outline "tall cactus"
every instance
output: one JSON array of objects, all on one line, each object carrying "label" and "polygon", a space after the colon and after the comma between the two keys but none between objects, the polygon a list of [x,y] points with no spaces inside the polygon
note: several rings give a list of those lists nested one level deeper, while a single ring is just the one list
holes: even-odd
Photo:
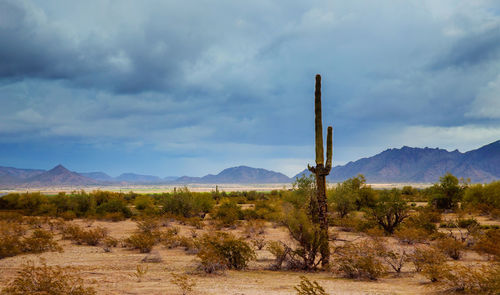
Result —
[{"label": "tall cactus", "polygon": [[317,202],[318,210],[318,215],[316,219],[319,223],[321,231],[321,244],[320,249],[322,266],[325,268],[329,265],[330,252],[328,240],[328,226],[327,211],[326,188],[326,177],[330,172],[332,165],[332,128],[330,125],[327,129],[327,155],[326,166],[324,162],[323,137],[322,121],[321,100],[321,76],[316,74],[315,95],[315,140],[316,162],[316,166],[312,167],[308,165],[308,169],[315,174],[316,184],[316,200],[311,200]]}]

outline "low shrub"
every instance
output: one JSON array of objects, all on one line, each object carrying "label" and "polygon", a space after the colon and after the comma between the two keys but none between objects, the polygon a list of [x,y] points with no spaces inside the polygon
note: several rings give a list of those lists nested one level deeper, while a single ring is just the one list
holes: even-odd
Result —
[{"label": "low shrub", "polygon": [[410,256],[405,249],[399,248],[394,249],[390,249],[385,245],[381,243],[378,243],[375,248],[376,248],[379,254],[384,260],[395,272],[399,274],[406,263],[410,261]]},{"label": "low shrub", "polygon": [[150,217],[146,217],[136,220],[136,225],[139,232],[147,233],[151,233],[158,232],[158,231],[160,227],[160,223],[158,219]]},{"label": "low shrub", "polygon": [[206,234],[199,239],[199,251],[197,255],[201,262],[201,267],[205,272],[209,273],[227,268],[240,270],[246,267],[249,261],[255,259],[255,253],[251,246],[241,238],[237,238],[231,234],[218,232],[214,234]]},{"label": "low shrub", "polygon": [[424,229],[420,228],[410,227],[404,227],[397,230],[394,235],[401,243],[411,244],[420,243],[426,242],[429,238],[429,232]]},{"label": "low shrub", "polygon": [[436,242],[436,247],[441,250],[444,254],[455,260],[459,260],[465,247],[465,245],[461,242],[451,237],[447,237],[442,239],[438,239]]},{"label": "low shrub", "polygon": [[62,235],[63,239],[67,239],[72,241],[79,245],[85,244],[91,246],[97,246],[103,239],[107,237],[107,233],[108,233],[107,229],[102,227],[98,226],[92,229],[85,230],[81,226],[74,224],[67,224],[62,230]]},{"label": "low shrub", "polygon": [[104,220],[108,221],[117,222],[122,221],[126,219],[125,215],[121,212],[110,212],[102,215],[101,219]]},{"label": "low shrub", "polygon": [[282,242],[280,241],[271,241],[266,244],[268,245],[266,249],[275,257],[275,261],[271,268],[276,270],[280,270],[285,262],[286,262],[292,250],[292,249]]},{"label": "low shrub", "polygon": [[262,250],[265,246],[267,243],[264,238],[260,237],[254,237],[256,238],[252,238],[251,241],[252,245],[258,250]]},{"label": "low shrub", "polygon": [[334,254],[336,271],[342,274],[344,277],[358,279],[364,279],[375,280],[385,273],[386,270],[380,258],[381,258],[377,252],[377,246],[371,241],[363,241],[359,243],[348,243],[341,247],[337,247]]},{"label": "low shrub", "polygon": [[458,292],[464,292],[470,294],[500,294],[500,264],[496,264],[491,266],[485,266],[477,267],[460,265],[456,265],[447,272],[444,276],[441,283],[447,290],[445,291]]},{"label": "low shrub", "polygon": [[23,244],[21,239],[24,235],[25,231],[23,227],[16,223],[8,223],[0,220],[0,259],[2,258],[14,256],[18,255],[22,253]]},{"label": "low shrub", "polygon": [[230,227],[236,225],[237,221],[243,219],[243,213],[240,207],[236,203],[232,201],[227,200],[222,202],[220,206],[216,208],[214,218],[218,221],[221,226]]},{"label": "low shrub", "polygon": [[477,241],[473,247],[474,250],[480,253],[488,254],[491,258],[497,259],[495,260],[500,260],[500,229],[491,229],[481,234],[477,237]]},{"label": "low shrub", "polygon": [[266,225],[264,220],[250,220],[245,223],[243,231],[247,238],[253,237],[259,235],[261,235],[265,233],[265,227]]},{"label": "low shrub", "polygon": [[71,270],[57,266],[47,266],[45,262],[41,262],[41,266],[36,266],[33,261],[29,261],[24,264],[22,269],[18,273],[17,277],[8,283],[1,293],[3,295],[45,294],[56,295],[91,295],[96,294],[95,290],[90,287],[85,287],[82,279],[74,274],[73,270]]},{"label": "low shrub", "polygon": [[23,252],[30,253],[40,253],[48,251],[62,251],[62,249],[54,239],[54,237],[52,233],[48,231],[41,229],[36,229],[30,236],[23,239],[22,244],[23,248]]},{"label": "low shrub", "polygon": [[120,242],[115,238],[109,236],[105,238],[104,239],[102,243],[104,245],[102,246],[104,251],[107,252],[111,252],[111,248],[116,247],[118,246],[118,242]]},{"label": "low shrub", "polygon": [[306,277],[304,276],[300,276],[301,280],[299,284],[293,288],[297,291],[297,295],[329,295],[325,291],[323,287],[316,281],[312,281],[312,282]]},{"label": "low shrub", "polygon": [[190,294],[193,290],[193,288],[196,284],[196,282],[186,274],[179,274],[171,273],[172,277],[170,280],[170,282],[178,287],[181,291],[183,295],[185,295]]},{"label": "low shrub", "polygon": [[125,242],[127,246],[134,249],[138,249],[142,253],[149,253],[152,249],[154,245],[158,242],[158,237],[150,233],[146,233],[140,232],[139,233],[135,233],[125,239]]},{"label": "low shrub", "polygon": [[442,252],[434,248],[430,247],[416,247],[413,253],[409,255],[409,259],[413,264],[417,272],[421,272],[427,278],[433,282],[435,282],[443,278],[445,273],[448,269],[446,263],[446,258]]}]

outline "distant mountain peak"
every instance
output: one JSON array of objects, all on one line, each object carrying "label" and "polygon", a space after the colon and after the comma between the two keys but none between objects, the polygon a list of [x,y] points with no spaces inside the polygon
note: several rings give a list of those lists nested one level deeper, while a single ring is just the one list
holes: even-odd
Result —
[{"label": "distant mountain peak", "polygon": [[49,173],[51,171],[56,172],[56,171],[61,172],[66,172],[66,171],[70,172],[69,170],[62,165],[60,164],[59,164],[53,168],[50,170],[49,169]]}]

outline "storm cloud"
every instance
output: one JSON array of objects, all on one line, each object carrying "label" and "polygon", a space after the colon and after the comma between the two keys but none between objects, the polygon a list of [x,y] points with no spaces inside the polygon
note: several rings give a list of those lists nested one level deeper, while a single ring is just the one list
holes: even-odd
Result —
[{"label": "storm cloud", "polygon": [[202,175],[240,164],[277,170],[293,175],[313,160],[313,76],[319,72],[323,77],[324,125],[334,125],[334,162],[340,164],[379,152],[387,148],[407,145],[469,150],[500,138],[500,41],[500,4],[494,1],[362,1],[353,3],[346,1],[195,1],[0,1],[0,166],[48,168],[60,162],[77,171],[100,170],[113,174],[129,171],[161,175]]}]

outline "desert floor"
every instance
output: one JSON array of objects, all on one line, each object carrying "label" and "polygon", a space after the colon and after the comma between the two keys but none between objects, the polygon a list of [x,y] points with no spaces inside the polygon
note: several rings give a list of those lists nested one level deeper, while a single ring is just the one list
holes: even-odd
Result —
[{"label": "desert floor", "polygon": [[[179,288],[171,283],[172,273],[186,273],[197,282],[193,294],[296,294],[293,287],[300,282],[300,276],[305,275],[311,280],[315,280],[322,285],[329,294],[431,294],[436,291],[431,284],[418,274],[412,273],[409,265],[399,277],[390,273],[377,281],[359,281],[340,278],[329,272],[308,273],[288,271],[272,271],[268,269],[272,261],[272,255],[266,250],[257,250],[257,260],[252,262],[246,271],[229,271],[221,275],[205,275],[196,271],[196,256],[188,254],[181,248],[169,249],[162,245],[156,245],[153,251],[159,254],[163,261],[159,263],[144,263],[140,261],[148,254],[142,254],[135,250],[117,247],[106,253],[101,247],[74,245],[69,241],[59,240],[65,252],[48,252],[36,255],[30,254],[7,258],[0,260],[0,288],[15,276],[24,261],[44,259],[48,265],[70,266],[83,277],[87,285],[94,287],[99,294],[182,294]],[[91,224],[83,220],[72,221],[85,226],[102,226],[108,229],[110,236],[120,239],[129,236],[136,228],[136,223],[130,220],[118,222],[95,221]],[[266,240],[288,240],[288,234],[284,228],[274,228],[269,225],[264,235]],[[181,225],[173,221],[170,226],[179,226],[181,235],[191,236],[193,227]],[[336,232],[338,238],[345,240],[353,240],[361,237],[354,233]],[[140,281],[133,275],[138,265],[149,270]],[[464,256],[463,263],[473,263],[482,259],[471,252]],[[210,231],[210,226],[195,231],[199,234]],[[243,232],[238,228],[229,231],[241,236]]]}]

